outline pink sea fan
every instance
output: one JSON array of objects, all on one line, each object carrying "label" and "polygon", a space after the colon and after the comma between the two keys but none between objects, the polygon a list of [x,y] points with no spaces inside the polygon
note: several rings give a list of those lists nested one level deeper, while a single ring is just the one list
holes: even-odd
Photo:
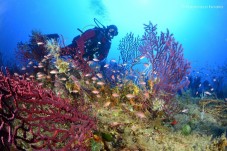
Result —
[{"label": "pink sea fan", "polygon": [[189,75],[190,63],[184,58],[183,54],[183,50],[182,45],[175,41],[173,35],[169,33],[168,29],[166,33],[161,33],[160,37],[159,35],[158,37],[156,30],[156,25],[154,26],[151,22],[147,25],[145,25],[145,32],[142,39],[142,44],[139,49],[142,55],[146,57],[148,59],[149,63],[150,64],[149,69],[146,70],[146,74],[149,79],[153,80],[158,78],[159,81],[155,86],[156,91],[163,90],[168,93],[175,94],[179,89],[183,88],[189,84],[187,77],[188,73]]}]

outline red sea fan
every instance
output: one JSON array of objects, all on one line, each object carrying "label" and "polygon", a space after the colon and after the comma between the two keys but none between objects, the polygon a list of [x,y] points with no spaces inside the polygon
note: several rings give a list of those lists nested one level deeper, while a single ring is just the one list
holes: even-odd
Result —
[{"label": "red sea fan", "polygon": [[7,148],[11,145],[21,150],[25,150],[29,148],[39,149],[62,150],[85,150],[88,146],[89,140],[92,136],[92,130],[96,128],[95,120],[87,114],[84,114],[88,111],[82,111],[77,108],[71,106],[66,99],[61,99],[50,91],[52,90],[44,89],[36,83],[32,81],[28,81],[23,78],[8,75],[6,76],[0,71],[0,99],[1,103],[0,114],[0,135],[1,139],[0,142],[1,148]]},{"label": "red sea fan", "polygon": [[33,61],[40,62],[43,58],[44,56],[48,54],[49,51],[45,48],[46,40],[47,40],[45,36],[41,34],[41,32],[36,31],[32,31],[32,35],[31,35],[28,43],[19,42],[17,45],[17,51],[16,49],[17,57],[22,63],[27,63],[29,61]]},{"label": "red sea fan", "polygon": [[[170,116],[174,113],[178,112],[178,103],[175,101],[173,101],[173,97],[175,96],[178,91],[188,86],[189,82],[187,78],[189,74],[190,64],[183,56],[183,49],[181,45],[174,39],[173,34],[169,34],[169,30],[165,33],[162,32],[159,36],[156,30],[157,29],[155,24],[154,26],[151,22],[147,25],[145,25],[145,32],[142,38],[142,43],[139,48],[140,53],[147,58],[149,66],[146,68],[145,73],[147,77],[151,82],[155,83],[152,88],[152,93],[153,97],[165,100],[164,110],[166,115]],[[150,106],[150,103],[146,103],[148,104],[144,106]]]},{"label": "red sea fan", "polygon": [[139,49],[142,55],[143,55],[148,59],[149,65],[150,63],[149,69],[145,70],[147,71],[146,75],[147,75],[149,79],[153,80],[157,78],[159,82],[155,85],[156,92],[161,90],[171,94],[174,94],[179,90],[185,87],[190,83],[187,79],[187,75],[189,74],[190,64],[184,57],[183,54],[183,49],[181,45],[177,42],[175,40],[172,34],[171,35],[167,29],[167,33],[163,33],[162,32],[160,36],[158,36],[156,30],[156,24],[154,27],[152,23],[149,23],[149,25],[145,25],[145,33],[143,36],[142,40],[142,44]]}]

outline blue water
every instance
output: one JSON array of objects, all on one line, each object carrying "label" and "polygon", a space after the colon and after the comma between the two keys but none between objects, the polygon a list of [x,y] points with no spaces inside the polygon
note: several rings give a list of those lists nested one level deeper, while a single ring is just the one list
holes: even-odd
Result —
[{"label": "blue water", "polygon": [[119,42],[127,33],[132,32],[136,35],[142,35],[144,31],[143,24],[148,24],[150,20],[153,24],[157,24],[158,31],[164,31],[168,28],[177,40],[183,45],[185,58],[191,62],[194,71],[204,68],[209,70],[214,67],[221,66],[227,61],[227,1],[225,0],[139,0],[86,0],[82,1],[70,0],[63,1],[49,0],[41,0],[37,1],[27,0],[0,0],[0,50],[4,56],[4,60],[14,60],[15,54],[16,44],[21,41],[26,42],[32,30],[38,30],[45,34],[55,33],[62,34],[67,44],[70,44],[73,38],[80,33],[77,28],[84,30],[94,26],[93,18],[97,18],[102,24],[107,25],[114,24],[118,26],[119,31],[119,35],[112,40],[112,46],[107,59],[118,59],[120,53],[117,49]]}]

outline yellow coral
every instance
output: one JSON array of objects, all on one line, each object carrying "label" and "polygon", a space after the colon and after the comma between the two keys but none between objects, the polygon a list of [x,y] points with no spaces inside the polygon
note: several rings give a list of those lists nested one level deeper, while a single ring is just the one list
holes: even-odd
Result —
[{"label": "yellow coral", "polygon": [[70,92],[79,92],[80,91],[80,87],[74,83],[67,81],[65,84],[66,89]]},{"label": "yellow coral", "polygon": [[162,111],[165,103],[165,101],[161,99],[157,98],[155,98],[152,102],[153,105],[152,108],[153,111]]},{"label": "yellow coral", "polygon": [[56,66],[59,71],[59,73],[66,73],[69,69],[69,63],[64,61],[60,59],[57,59],[56,64]]},{"label": "yellow coral", "polygon": [[124,91],[128,94],[128,93],[132,93],[134,95],[138,95],[140,90],[138,86],[131,81],[130,81],[127,83],[126,84],[124,87]]},{"label": "yellow coral", "polygon": [[154,83],[150,78],[148,81],[148,85],[151,91],[153,90]]},{"label": "yellow coral", "polygon": [[55,56],[55,58],[58,58],[59,57],[60,47],[57,42],[58,41],[52,40],[48,40],[46,45],[44,46],[48,49],[46,50],[49,50],[51,55]]},{"label": "yellow coral", "polygon": [[65,84],[66,89],[71,92],[73,91],[73,87],[74,87],[73,83],[67,81]]},{"label": "yellow coral", "polygon": [[134,95],[138,95],[140,90],[138,86],[134,84],[133,85],[133,93]]}]

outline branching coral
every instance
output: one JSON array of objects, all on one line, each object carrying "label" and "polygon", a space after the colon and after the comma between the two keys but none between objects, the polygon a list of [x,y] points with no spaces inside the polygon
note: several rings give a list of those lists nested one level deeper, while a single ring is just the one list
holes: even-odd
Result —
[{"label": "branching coral", "polygon": [[43,88],[33,81],[30,82],[23,78],[10,76],[8,72],[6,77],[1,71],[0,74],[0,99],[1,103],[0,114],[0,122],[1,146],[5,146],[7,149],[12,143],[17,149],[26,150],[30,148],[40,149],[44,149],[44,148],[53,150],[57,149],[68,150],[74,149],[85,150],[89,139],[92,135],[92,131],[95,127],[95,123],[93,119],[84,113],[88,111],[86,108],[80,109],[78,107],[74,107],[69,104],[69,100],[60,98],[52,93],[50,90]]},{"label": "branching coral", "polygon": [[69,69],[69,63],[60,59],[57,59],[56,64],[56,66],[59,71],[59,73],[66,73]]},{"label": "branching coral", "polygon": [[175,93],[180,89],[188,85],[188,81],[185,77],[189,74],[190,64],[184,59],[183,54],[183,49],[181,45],[177,42],[175,40],[172,34],[171,35],[167,29],[167,33],[161,33],[160,37],[157,35],[156,26],[155,24],[155,26],[151,23],[147,24],[149,25],[145,25],[145,33],[143,36],[142,40],[142,44],[139,50],[140,50],[142,54],[146,57],[151,65],[150,70],[148,70],[147,75],[150,79],[160,78],[160,82],[155,85],[155,89],[159,90],[159,89],[163,90],[168,93]]},{"label": "branching coral", "polygon": [[41,34],[42,33],[36,31],[32,31],[32,36],[31,34],[29,43],[21,43],[23,42],[18,43],[17,47],[17,51],[16,52],[19,60],[23,63],[27,63],[27,62],[32,60],[33,61],[40,62],[43,58],[44,56],[48,54],[48,52],[46,48],[45,47],[46,40],[45,36]]},{"label": "branching coral", "polygon": [[[133,80],[134,84],[141,85],[145,82],[147,82],[143,90],[146,95],[151,99],[145,101],[144,103],[149,109],[152,105],[154,100],[158,98],[165,101],[165,105],[163,105],[164,110],[169,114],[177,108],[177,104],[171,100],[177,92],[188,85],[189,83],[187,76],[189,73],[190,63],[185,60],[183,56],[183,49],[181,45],[177,42],[175,40],[172,34],[171,35],[167,29],[167,33],[162,33],[158,36],[156,25],[149,23],[148,25],[144,25],[145,32],[142,38],[134,38],[132,34],[127,34],[125,38],[123,38],[119,46],[122,55],[123,63],[127,63],[126,67],[127,66],[132,66],[125,69],[128,70],[128,79]],[[143,63],[145,67],[144,71],[139,67],[140,71],[137,71],[132,68],[134,66],[142,63],[141,59],[145,58]]]},{"label": "branching coral", "polygon": [[133,33],[128,33],[130,34],[125,34],[127,35],[123,38],[122,39],[119,44],[118,48],[120,51],[121,57],[123,64],[128,64],[125,66],[132,66],[137,63],[140,56],[141,56],[141,51],[140,53],[139,48],[141,44],[141,40],[139,36],[136,37],[135,38]]},{"label": "branching coral", "polygon": [[71,58],[70,62],[71,62],[76,69],[81,71],[84,75],[88,73],[93,73],[93,71],[91,67],[89,65],[89,61],[88,61],[83,58],[83,54],[79,51],[82,51],[78,48],[63,47],[65,48],[61,48],[61,50],[60,55],[63,56],[70,56]]}]

